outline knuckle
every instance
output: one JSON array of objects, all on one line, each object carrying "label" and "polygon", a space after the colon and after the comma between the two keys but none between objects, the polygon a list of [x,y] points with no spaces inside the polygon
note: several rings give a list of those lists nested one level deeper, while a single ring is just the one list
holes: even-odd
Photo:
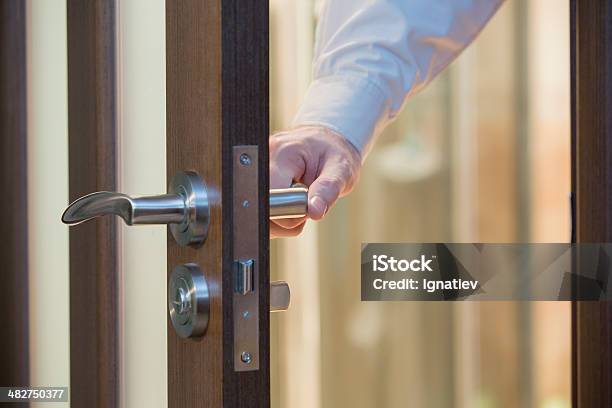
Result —
[{"label": "knuckle", "polygon": [[338,164],[338,172],[343,181],[344,191],[341,192],[350,192],[355,185],[359,177],[359,166],[355,165],[353,161],[342,157]]},{"label": "knuckle", "polygon": [[276,149],[280,146],[285,142],[287,137],[287,133],[285,132],[281,132],[273,135],[269,138],[269,149],[272,150]]},{"label": "knuckle", "polygon": [[342,186],[343,182],[339,177],[335,176],[325,176],[318,178],[317,182],[322,190],[325,190],[329,193],[335,196],[339,194]]},{"label": "knuckle", "polygon": [[300,148],[300,143],[295,141],[279,141],[270,145],[270,151],[272,156],[280,157],[287,156],[291,156],[295,155],[299,152]]}]

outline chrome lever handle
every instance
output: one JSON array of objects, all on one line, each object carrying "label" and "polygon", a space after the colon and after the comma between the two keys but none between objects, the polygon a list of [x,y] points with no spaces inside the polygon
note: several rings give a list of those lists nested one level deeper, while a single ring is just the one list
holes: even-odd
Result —
[{"label": "chrome lever handle", "polygon": [[103,215],[116,215],[121,217],[127,225],[142,224],[179,224],[185,221],[186,213],[186,206],[185,199],[179,194],[170,194],[137,198],[133,198],[121,193],[103,191],[89,194],[76,200],[67,208],[62,216],[62,222],[69,225],[75,225]]},{"label": "chrome lever handle", "polygon": [[109,192],[97,192],[81,197],[70,204],[62,215],[62,222],[69,225],[76,225],[102,215],[116,215],[122,218],[127,225],[144,224],[168,224],[175,239],[180,245],[199,246],[205,241],[209,223],[209,203],[207,189],[201,178],[194,172],[179,172],[172,180],[168,189],[168,194],[133,198],[121,193]]},{"label": "chrome lever handle", "polygon": [[296,183],[289,188],[281,189],[271,189],[269,202],[270,204],[270,219],[276,219],[299,218],[306,216],[307,212],[308,194],[308,188],[303,184]]},{"label": "chrome lever handle", "polygon": [[[200,246],[206,238],[210,215],[207,189],[201,178],[195,172],[179,172],[171,181],[167,194],[132,198],[125,194],[105,191],[92,193],[77,199],[68,206],[62,216],[62,222],[69,225],[76,225],[100,216],[109,215],[116,215],[122,218],[127,225],[148,224],[168,224],[175,239],[181,245]],[[276,219],[305,217],[307,210],[308,188],[301,184],[294,184],[291,188],[270,190],[270,219]]]}]

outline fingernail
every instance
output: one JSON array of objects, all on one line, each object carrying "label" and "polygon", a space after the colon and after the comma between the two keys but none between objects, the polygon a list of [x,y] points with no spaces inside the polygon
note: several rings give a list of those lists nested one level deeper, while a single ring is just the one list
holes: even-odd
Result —
[{"label": "fingernail", "polygon": [[318,196],[314,196],[310,201],[309,206],[311,206],[313,210],[314,210],[322,216],[327,212],[327,206],[324,200]]}]

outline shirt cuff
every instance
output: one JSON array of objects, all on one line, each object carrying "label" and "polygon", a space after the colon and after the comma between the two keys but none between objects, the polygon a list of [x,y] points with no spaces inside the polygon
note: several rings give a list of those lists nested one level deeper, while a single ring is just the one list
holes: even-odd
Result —
[{"label": "shirt cuff", "polygon": [[388,107],[388,101],[383,92],[376,84],[365,78],[344,75],[319,78],[310,84],[302,104],[293,122],[293,126],[312,125],[324,126],[343,136],[358,150],[363,160],[371,148],[374,137],[381,130]]}]

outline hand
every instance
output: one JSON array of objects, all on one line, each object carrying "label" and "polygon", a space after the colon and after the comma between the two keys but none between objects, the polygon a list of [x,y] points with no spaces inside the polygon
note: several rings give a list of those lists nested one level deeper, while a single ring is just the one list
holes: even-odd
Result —
[{"label": "hand", "polygon": [[339,198],[349,193],[357,183],[361,166],[361,159],[360,155],[350,142],[340,135],[322,126],[307,126],[278,133],[270,137],[270,188],[286,188],[296,181],[309,185],[308,206],[307,217],[296,219],[272,220],[270,224],[270,238],[295,236],[301,233],[308,217],[314,220],[319,220],[327,213]]}]

